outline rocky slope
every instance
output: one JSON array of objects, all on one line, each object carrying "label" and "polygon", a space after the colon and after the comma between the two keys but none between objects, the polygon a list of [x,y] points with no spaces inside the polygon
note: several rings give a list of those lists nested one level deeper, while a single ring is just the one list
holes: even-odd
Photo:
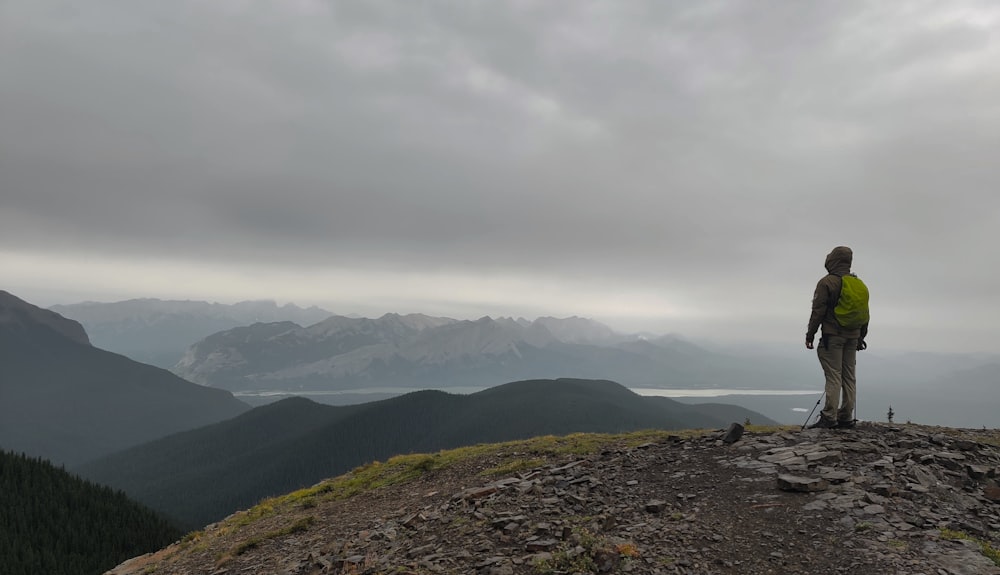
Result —
[{"label": "rocky slope", "polygon": [[347,407],[323,406],[302,398],[289,398],[220,423],[147,443],[73,469],[84,478],[118,489],[192,530],[259,502],[262,498],[288,492],[346,472],[361,464],[402,453],[431,452],[463,446],[579,432],[617,433],[647,429],[707,428],[749,419],[758,423],[775,423],[754,412],[720,404],[685,405],[666,398],[641,397],[614,382],[583,380],[538,380],[508,383],[472,395],[456,395],[428,389],[387,400]]},{"label": "rocky slope", "polygon": [[997,432],[869,424],[845,431],[783,429],[742,433],[735,424],[729,432],[679,434],[654,432],[617,436],[582,435],[476,447],[430,455],[398,457],[274,500],[233,516],[155,554],[136,558],[109,572],[114,575],[275,573],[284,575],[476,573],[486,575],[562,573],[721,574],[1000,574],[1000,450]]}]

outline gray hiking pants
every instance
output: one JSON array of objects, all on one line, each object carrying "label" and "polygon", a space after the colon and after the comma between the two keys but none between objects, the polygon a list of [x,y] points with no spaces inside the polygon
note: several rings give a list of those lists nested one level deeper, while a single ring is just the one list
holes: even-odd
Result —
[{"label": "gray hiking pants", "polygon": [[853,413],[856,399],[856,359],[858,339],[835,336],[823,336],[817,347],[817,354],[825,375],[825,405],[820,415],[830,421],[850,421],[854,419]]}]

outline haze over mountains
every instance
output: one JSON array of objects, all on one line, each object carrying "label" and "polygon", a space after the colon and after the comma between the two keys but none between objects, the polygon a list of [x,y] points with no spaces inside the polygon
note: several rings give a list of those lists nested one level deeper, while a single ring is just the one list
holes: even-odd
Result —
[{"label": "haze over mountains", "polygon": [[[303,394],[325,403],[344,404],[370,401],[425,387],[467,392],[520,379],[543,377],[576,377],[614,380],[634,388],[710,388],[756,390],[813,390],[814,396],[728,395],[724,401],[753,409],[784,423],[799,423],[814,403],[822,389],[822,375],[814,354],[802,348],[800,333],[789,334],[788,345],[763,347],[753,341],[721,348],[709,341],[693,343],[678,336],[623,334],[590,319],[541,317],[534,320],[486,317],[471,321],[412,314],[388,314],[376,319],[335,316],[324,310],[263,302],[245,302],[231,306],[201,302],[164,302],[155,299],[103,304],[92,303],[57,307],[81,314],[83,323],[129,334],[108,344],[108,349],[138,358],[127,350],[140,341],[150,356],[185,358],[174,370],[193,381],[234,390],[246,401],[257,404],[276,399],[282,393]],[[869,337],[869,350],[859,356],[859,419],[883,420],[890,404],[900,418],[930,424],[960,426],[1000,426],[1000,413],[991,390],[1000,384],[1000,356],[992,354],[926,353],[885,353],[877,328]],[[244,320],[244,325],[208,334],[213,314],[228,314],[228,321]],[[204,334],[189,341],[168,337],[162,326],[171,326],[174,333]],[[262,321],[272,312],[277,322],[254,324],[249,312]],[[317,322],[308,323],[310,313],[323,315]],[[277,390],[279,395],[252,395]],[[199,310],[212,312],[206,318]]]},{"label": "haze over mountains", "polygon": [[[723,351],[689,342],[677,336],[619,334],[599,322],[583,318],[539,318],[535,320],[484,317],[477,320],[457,320],[419,315],[388,314],[376,319],[334,316],[306,328],[291,323],[257,324],[214,334],[192,346],[173,370],[189,380],[238,392],[284,392],[305,394],[328,403],[357,402],[364,392],[383,391],[390,395],[420,388],[453,389],[467,392],[519,379],[569,377],[613,380],[634,389],[733,389],[723,400],[754,410],[783,423],[800,423],[823,390],[823,377],[814,352],[806,351],[797,338],[784,348],[760,350],[752,345]],[[1000,382],[1000,357],[982,354],[884,353],[869,350],[859,355],[859,419],[884,420],[890,404],[901,418],[928,424],[975,427],[1000,425],[1000,409],[992,392]],[[813,395],[780,395],[784,391],[810,391]],[[873,350],[880,349],[877,334],[869,342]]]},{"label": "haze over mountains", "polygon": [[334,316],[305,328],[289,322],[244,326],[215,334],[193,345],[172,371],[189,380],[234,391],[293,390],[300,393],[373,388],[420,388],[487,387],[518,379],[572,377],[613,380],[631,387],[727,387],[737,383],[742,387],[785,388],[797,382],[785,367],[714,353],[672,336],[648,337],[617,334],[601,323],[578,317],[562,319],[545,317],[534,320],[483,317],[477,320],[458,320],[414,314],[388,314],[376,319]]},{"label": "haze over mountains", "polygon": [[[93,346],[81,324],[24,301],[5,291],[0,296],[0,446],[72,465],[178,432],[226,420],[250,409],[228,391],[188,382],[169,372]],[[192,348],[191,356],[218,340],[225,343],[226,358],[247,358],[239,370],[218,372],[230,378],[231,387],[241,387],[272,360],[282,369],[295,370],[295,361],[307,376],[333,349],[363,360],[361,370],[347,372],[351,385],[379,378],[415,390],[428,383],[474,385],[507,383],[523,373],[561,376],[577,374],[577,366],[610,372],[628,362],[612,344],[621,338],[600,324],[583,319],[495,320],[461,321],[417,315],[403,316],[388,314],[377,320],[333,316],[306,329],[290,322],[262,323],[215,334]],[[696,409],[672,407],[674,420],[710,425],[721,424],[722,419],[698,415]],[[607,347],[558,340],[552,332],[560,333],[564,340],[588,341],[605,340]],[[656,352],[683,354],[684,347]],[[694,419],[677,416],[680,410],[691,413]],[[212,359],[223,352],[211,351],[205,357]],[[329,363],[342,368],[337,355]],[[206,365],[225,365],[210,360]]]},{"label": "haze over mountains", "polygon": [[43,457],[57,463],[74,464],[176,432],[216,422],[235,416],[250,408],[227,391],[200,386],[184,380],[169,372],[92,346],[80,324],[30,304],[5,291],[0,291],[0,447]]},{"label": "haze over mountains", "polygon": [[[309,484],[366,462],[412,451],[431,451],[468,444],[583,431],[624,431],[647,428],[718,427],[751,418],[762,424],[771,421],[758,413],[728,405],[687,406],[663,397],[642,397],[611,381],[561,379],[524,381],[500,385],[468,396],[421,390],[384,401],[335,408],[296,398],[244,412],[249,408],[224,390],[197,385],[162,370],[92,346],[81,324],[32,305],[8,293],[0,291],[0,445],[76,467],[89,478],[120,488],[193,528],[216,519],[267,496]],[[575,360],[592,369],[602,360],[612,367],[624,363],[613,343],[620,338],[599,324],[582,319],[496,320],[486,318],[473,322],[423,316],[388,314],[376,320],[335,316],[304,329],[291,322],[261,323],[213,335],[203,341],[239,345],[250,366],[266,365],[266,358],[289,362],[274,350],[287,351],[295,361],[321,358],[332,349],[376,360],[361,362],[367,370],[375,363],[395,363],[399,371],[367,371],[403,383],[414,373],[426,375],[410,387],[433,381],[485,383],[484,374],[503,378],[505,364],[527,359],[514,369],[572,370]],[[581,342],[602,340],[608,347],[559,340],[552,333]],[[365,369],[350,373],[354,385],[364,377]],[[547,352],[563,363],[546,359]],[[662,353],[682,353],[664,348]]]},{"label": "haze over mountains", "polygon": [[[620,334],[588,318],[482,318],[470,321],[416,314],[389,314],[373,319],[332,315],[304,327],[293,321],[259,322],[215,332],[192,344],[174,369],[199,383],[95,346],[81,324],[0,291],[0,448],[24,452],[65,465],[95,481],[118,488],[187,528],[197,528],[266,497],[309,485],[362,464],[400,454],[575,431],[615,432],[649,428],[721,428],[734,421],[787,422],[791,406],[774,397],[728,396],[719,405],[640,396],[622,384],[633,387],[779,390],[821,385],[813,354],[712,349],[675,337]],[[992,355],[924,354],[880,355],[867,352],[860,356],[859,418],[878,420],[891,403],[899,420],[959,426],[998,426],[995,392],[998,360]],[[334,407],[295,397],[251,409],[229,391],[276,391],[302,394],[388,388],[397,398]],[[160,322],[132,322],[137,340],[156,332]],[[204,319],[195,314],[170,320],[180,332]],[[301,308],[264,305],[264,309],[294,311]],[[128,304],[141,311],[142,299]]]},{"label": "haze over mountains", "polygon": [[145,298],[108,303],[90,302],[51,306],[51,310],[81,323],[95,346],[120,353],[138,361],[165,368],[173,367],[191,344],[213,333],[259,322],[290,321],[310,325],[334,314],[317,307],[301,308],[293,304],[278,305],[273,301],[245,301],[230,305],[200,301],[174,301]]}]

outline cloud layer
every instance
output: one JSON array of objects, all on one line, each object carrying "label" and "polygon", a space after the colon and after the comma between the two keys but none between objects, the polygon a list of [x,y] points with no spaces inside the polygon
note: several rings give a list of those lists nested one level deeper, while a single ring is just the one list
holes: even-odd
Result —
[{"label": "cloud layer", "polygon": [[995,299],[1000,287],[994,244],[1000,221],[996,151],[1000,146],[1000,11],[992,2],[685,3],[513,2],[198,2],[11,0],[0,6],[0,260],[11,289],[30,299],[110,299],[140,295],[224,300],[263,297],[326,305],[336,311],[425,311],[458,315],[570,313],[707,336],[800,340],[813,288],[829,248],[844,243],[855,248],[855,268],[873,289],[873,333],[900,347],[983,349],[999,318]]}]

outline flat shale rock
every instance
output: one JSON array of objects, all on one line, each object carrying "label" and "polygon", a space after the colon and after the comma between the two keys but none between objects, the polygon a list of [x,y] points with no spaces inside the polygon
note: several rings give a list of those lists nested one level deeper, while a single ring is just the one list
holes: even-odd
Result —
[{"label": "flat shale rock", "polygon": [[809,492],[825,491],[829,485],[826,481],[820,478],[809,478],[786,474],[782,474],[777,477],[777,484],[778,488],[786,491]]}]

